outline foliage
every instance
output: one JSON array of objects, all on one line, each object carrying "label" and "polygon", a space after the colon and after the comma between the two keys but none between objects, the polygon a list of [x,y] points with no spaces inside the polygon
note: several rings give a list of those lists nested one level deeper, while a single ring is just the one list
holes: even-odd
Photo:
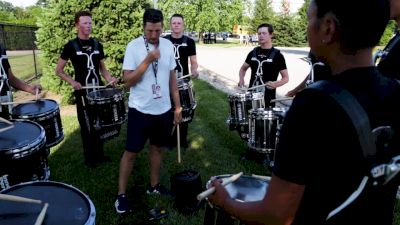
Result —
[{"label": "foliage", "polygon": [[276,15],[273,10],[272,7],[272,1],[270,0],[256,0],[254,7],[254,15],[250,23],[250,29],[249,31],[253,33],[257,33],[257,28],[260,24],[264,23],[268,23],[274,25],[276,20]]},{"label": "foliage", "polygon": [[[72,103],[72,89],[69,84],[59,79],[55,74],[55,70],[57,62],[63,47],[69,39],[75,38],[76,34],[76,30],[74,24],[74,16],[77,11],[84,10],[92,11],[93,29],[92,37],[99,39],[103,43],[105,53],[107,57],[106,64],[113,76],[120,77],[121,75],[122,62],[126,46],[132,39],[138,37],[142,32],[142,17],[144,10],[148,5],[147,0],[122,0],[118,1],[108,0],[49,0],[47,8],[43,9],[43,13],[38,20],[39,29],[37,33],[37,39],[38,45],[42,51],[42,58],[43,71],[42,82],[49,90],[63,94],[63,102]],[[72,67],[69,62],[65,70],[70,75],[74,74]]]},{"label": "foliage", "polygon": [[387,44],[397,30],[398,29],[397,25],[395,21],[391,20],[388,24],[381,38],[379,45],[383,46]]}]

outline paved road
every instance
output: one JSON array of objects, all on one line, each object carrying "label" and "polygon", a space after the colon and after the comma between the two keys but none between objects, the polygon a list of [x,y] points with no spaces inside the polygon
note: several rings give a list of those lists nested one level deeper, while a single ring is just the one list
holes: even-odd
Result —
[{"label": "paved road", "polygon": [[[198,45],[197,48],[197,56],[199,64],[201,68],[200,78],[210,81],[211,79],[217,88],[229,93],[238,92],[237,84],[239,80],[239,70],[247,55],[255,46],[244,46],[227,48],[214,46]],[[307,48],[284,48],[276,47],[281,50],[285,58],[287,64],[289,75],[289,82],[285,85],[277,89],[277,97],[283,96],[290,90],[299,84],[307,76],[310,66],[300,58],[307,56],[309,49]],[[250,79],[250,68],[246,74],[245,80],[247,85]]]}]

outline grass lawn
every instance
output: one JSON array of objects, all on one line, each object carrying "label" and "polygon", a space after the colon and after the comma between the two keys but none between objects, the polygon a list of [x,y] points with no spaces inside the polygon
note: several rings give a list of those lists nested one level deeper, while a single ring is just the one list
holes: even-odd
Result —
[{"label": "grass lawn", "polygon": [[[11,68],[15,76],[16,76],[22,80],[27,80],[35,76],[35,66],[33,55],[32,53],[31,53],[27,55],[9,56],[8,57],[9,62],[11,66]],[[38,55],[36,55],[36,69],[38,74],[41,74],[42,67],[39,61]]]},{"label": "grass lawn", "polygon": [[[173,198],[148,196],[144,194],[149,181],[148,149],[145,149],[137,160],[128,188],[127,194],[134,206],[134,213],[127,216],[118,216],[113,208],[118,186],[118,178],[119,160],[124,148],[126,133],[126,126],[124,125],[120,136],[106,143],[104,152],[112,158],[112,163],[102,165],[94,169],[87,168],[84,164],[80,138],[79,125],[75,116],[64,116],[62,121],[65,138],[61,143],[51,149],[49,160],[52,180],[58,181],[73,185],[88,195],[95,205],[96,211],[96,224],[102,225],[127,224],[151,224],[148,220],[148,210],[154,207],[163,207],[170,214],[166,222],[170,225],[198,225],[203,224],[204,210],[200,210],[194,216],[185,216],[177,212],[172,205],[174,201]],[[182,164],[177,164],[177,150],[167,150],[165,156],[161,174],[161,183],[170,188],[170,176],[186,169],[192,169],[200,172],[203,185],[208,181],[211,176],[237,173],[241,171],[248,175],[253,174],[268,175],[267,169],[261,164],[250,161],[242,161],[240,155],[245,152],[246,146],[237,133],[229,130],[225,122],[228,114],[228,102],[227,95],[217,90],[202,80],[195,80],[196,98],[198,102],[194,119],[189,127],[190,148],[182,153]]]}]

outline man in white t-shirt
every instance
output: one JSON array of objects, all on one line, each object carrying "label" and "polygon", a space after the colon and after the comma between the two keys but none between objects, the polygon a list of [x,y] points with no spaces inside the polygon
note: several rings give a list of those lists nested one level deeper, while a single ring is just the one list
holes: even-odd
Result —
[{"label": "man in white t-shirt", "polygon": [[[169,194],[168,190],[159,184],[159,178],[162,156],[163,147],[167,146],[172,129],[172,122],[177,125],[181,120],[181,107],[175,72],[176,63],[174,57],[173,45],[170,41],[160,37],[163,26],[163,16],[161,11],[156,9],[147,9],[143,16],[144,35],[135,39],[129,43],[126,49],[123,65],[123,73],[125,85],[130,88],[128,122],[126,146],[120,162],[118,195],[115,205],[116,212],[120,214],[132,212],[130,204],[126,195],[125,196],[129,176],[132,172],[135,160],[149,138],[150,144],[150,167],[151,165],[150,185],[146,192],[149,194]],[[173,114],[174,119],[170,113],[171,105],[171,97],[174,102],[175,110]]]}]

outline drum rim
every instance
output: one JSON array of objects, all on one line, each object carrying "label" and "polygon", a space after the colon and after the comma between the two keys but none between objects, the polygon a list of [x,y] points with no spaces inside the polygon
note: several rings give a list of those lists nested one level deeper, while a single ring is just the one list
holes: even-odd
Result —
[{"label": "drum rim", "polygon": [[33,104],[37,102],[32,102],[20,104],[12,108],[11,116],[16,119],[27,119],[38,118],[38,121],[44,120],[50,118],[59,113],[59,107],[58,102],[52,99],[40,99],[36,101],[50,102],[55,103],[55,105],[56,107],[49,110],[48,111],[36,114],[31,113],[21,114],[17,114],[14,112],[17,108],[21,106],[21,107],[28,104]]},{"label": "drum rim", "polygon": [[[12,159],[17,159],[25,157],[40,149],[46,144],[46,140],[45,131],[43,127],[38,123],[34,121],[28,120],[11,120],[12,122],[23,123],[29,123],[35,125],[38,129],[39,127],[39,136],[34,139],[28,144],[19,148],[4,148],[4,155],[8,155],[12,156]],[[21,154],[21,153],[26,153],[22,155]],[[20,155],[17,157],[15,156]]]},{"label": "drum rim", "polygon": [[[108,103],[110,102],[106,101],[107,100],[117,99],[118,100],[123,100],[123,90],[118,88],[106,88],[102,89],[96,90],[89,92],[86,96],[86,97],[88,100],[89,104],[95,104],[90,102],[96,102],[96,104],[101,104]],[[96,98],[90,96],[95,94],[90,94],[93,93],[101,92],[106,91],[110,91],[108,90],[117,91],[117,92],[112,95],[113,96],[108,97]]]},{"label": "drum rim", "polygon": [[96,212],[95,207],[92,201],[89,197],[89,196],[74,186],[72,185],[56,181],[31,181],[29,182],[25,182],[14,185],[9,188],[0,191],[1,194],[5,194],[11,192],[9,191],[17,190],[21,187],[23,187],[28,186],[32,184],[38,186],[42,183],[46,183],[51,184],[54,186],[58,186],[65,187],[71,189],[80,196],[84,197],[84,199],[88,201],[87,202],[89,206],[89,211],[88,213],[89,215],[86,222],[85,221],[84,225],[94,225],[95,223]]}]

